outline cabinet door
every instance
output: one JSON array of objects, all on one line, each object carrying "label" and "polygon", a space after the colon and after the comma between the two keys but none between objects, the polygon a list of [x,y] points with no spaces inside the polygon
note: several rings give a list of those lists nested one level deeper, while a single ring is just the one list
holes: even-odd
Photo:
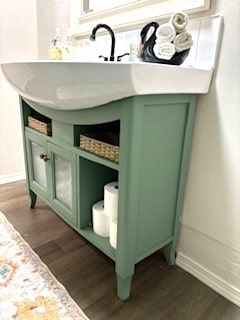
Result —
[{"label": "cabinet door", "polygon": [[30,188],[37,193],[43,196],[44,198],[49,199],[49,187],[48,189],[49,183],[48,181],[49,177],[49,159],[47,155],[47,145],[46,140],[42,137],[36,135],[36,136],[26,131],[26,143],[27,157],[28,175]]},{"label": "cabinet door", "polygon": [[52,184],[51,190],[52,192],[51,197],[53,206],[59,214],[61,216],[66,220],[75,226],[77,225],[77,200],[76,196],[77,184],[77,173],[76,156],[75,154],[60,147],[52,143],[48,143],[48,154],[50,155],[52,168],[52,180],[51,178]]}]

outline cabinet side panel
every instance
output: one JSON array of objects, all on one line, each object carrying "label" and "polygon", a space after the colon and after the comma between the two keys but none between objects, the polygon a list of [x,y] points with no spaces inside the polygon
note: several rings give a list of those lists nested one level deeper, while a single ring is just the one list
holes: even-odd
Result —
[{"label": "cabinet side panel", "polygon": [[143,138],[142,145],[142,154],[140,175],[139,198],[139,212],[137,238],[137,243],[136,258],[147,255],[167,241],[172,238],[173,234],[176,206],[180,170],[185,129],[186,125],[188,104],[183,103],[181,104],[145,105],[144,110]]}]

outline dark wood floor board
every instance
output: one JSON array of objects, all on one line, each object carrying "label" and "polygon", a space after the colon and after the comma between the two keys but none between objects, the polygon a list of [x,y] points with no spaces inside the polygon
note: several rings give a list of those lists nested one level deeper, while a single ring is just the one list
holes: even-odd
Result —
[{"label": "dark wood floor board", "polygon": [[4,184],[5,185],[0,185],[0,202],[4,201],[8,201],[16,199],[19,200],[22,196],[26,197],[26,184],[21,181],[17,181],[19,182]]},{"label": "dark wood floor board", "polygon": [[223,297],[219,295],[218,295],[213,303],[209,305],[198,319],[199,320],[240,320],[240,308],[233,304],[229,303],[230,302]]},{"label": "dark wood floor board", "polygon": [[43,259],[42,257],[42,261],[47,264],[49,264],[61,258],[65,253],[63,249],[54,241],[49,241],[49,242],[34,248],[34,251],[40,256],[45,258]]},{"label": "dark wood floor board", "polygon": [[[216,298],[217,294],[213,291],[209,290],[210,289],[200,282],[196,283],[195,279],[188,277],[181,285],[176,287],[171,293],[170,295],[164,297],[164,298],[160,304],[161,312],[159,315],[159,320],[165,320],[163,319],[174,320],[179,320],[183,319],[188,320],[197,320],[198,316],[202,313],[206,305],[207,308]],[[176,301],[178,302],[176,305]],[[154,308],[155,310],[158,308]]]},{"label": "dark wood floor board", "polygon": [[72,230],[69,232],[62,236],[58,237],[55,241],[56,244],[60,246],[62,250],[66,253],[69,253],[76,250],[77,246],[79,248],[86,244],[87,242],[84,238],[80,237],[78,233]]},{"label": "dark wood floor board", "polygon": [[69,293],[91,320],[199,320],[240,320],[240,308],[230,302],[177,266],[168,266],[160,250],[137,264],[132,283],[131,296],[127,301],[123,302],[116,297],[116,280],[114,262],[93,246],[70,227],[47,206],[43,201],[38,199],[35,209],[29,209],[28,204],[28,198],[25,181],[21,181],[0,186],[0,209],[17,230],[29,244],[56,277],[65,287]]}]

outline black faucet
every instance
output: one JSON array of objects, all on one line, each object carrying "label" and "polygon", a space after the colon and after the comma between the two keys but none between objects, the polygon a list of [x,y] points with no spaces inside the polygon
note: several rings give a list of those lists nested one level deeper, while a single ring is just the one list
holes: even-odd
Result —
[{"label": "black faucet", "polygon": [[[93,29],[90,38],[91,41],[95,41],[96,37],[96,33],[98,29],[102,28],[106,29],[109,33],[111,37],[112,42],[111,47],[111,51],[109,61],[114,61],[115,42],[115,36],[113,31],[108,25],[104,24],[97,24]],[[108,58],[104,57],[104,60],[107,61],[108,61]]]}]

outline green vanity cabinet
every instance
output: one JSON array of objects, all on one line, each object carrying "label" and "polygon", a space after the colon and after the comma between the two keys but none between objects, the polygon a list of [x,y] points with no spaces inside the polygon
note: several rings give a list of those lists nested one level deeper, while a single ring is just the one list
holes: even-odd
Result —
[{"label": "green vanity cabinet", "polygon": [[[150,95],[130,97],[101,106],[81,110],[58,110],[21,98],[22,123],[25,140],[25,156],[29,189],[31,200],[31,206],[34,207],[37,195],[42,197],[50,207],[54,210],[82,236],[107,255],[115,262],[115,269],[117,276],[117,295],[122,300],[127,299],[130,294],[131,282],[136,263],[163,247],[168,264],[173,264],[175,260],[175,251],[178,239],[179,227],[179,218],[181,213],[186,179],[196,101],[195,95],[189,94],[179,95]],[[118,218],[117,227],[117,249],[113,249],[109,243],[109,239],[98,236],[93,232],[92,223],[92,204],[104,198],[104,184],[115,180],[119,180]],[[81,149],[79,145],[79,137],[82,133],[112,131],[119,133],[120,143],[120,162],[116,163]],[[52,123],[52,137],[45,136],[27,127],[27,117],[36,112],[51,119]],[[44,178],[38,172],[44,172]]]}]

